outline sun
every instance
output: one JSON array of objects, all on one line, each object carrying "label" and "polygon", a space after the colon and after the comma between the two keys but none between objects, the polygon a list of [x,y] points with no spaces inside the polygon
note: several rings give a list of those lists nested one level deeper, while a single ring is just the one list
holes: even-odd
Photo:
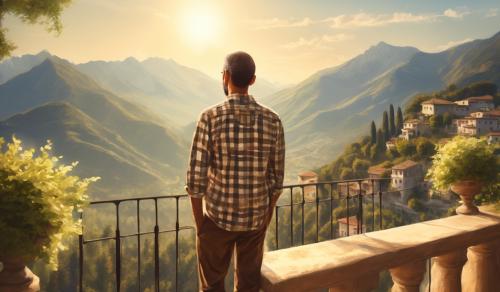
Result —
[{"label": "sun", "polygon": [[186,10],[182,18],[182,32],[189,41],[196,44],[208,44],[216,41],[221,28],[220,25],[220,21],[217,13],[211,6],[195,6],[197,7],[192,7]]}]

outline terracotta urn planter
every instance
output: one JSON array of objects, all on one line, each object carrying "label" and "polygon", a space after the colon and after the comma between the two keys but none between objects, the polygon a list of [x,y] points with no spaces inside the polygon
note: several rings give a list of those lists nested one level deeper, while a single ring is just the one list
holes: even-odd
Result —
[{"label": "terracotta urn planter", "polygon": [[468,215],[473,215],[479,213],[477,206],[475,206],[473,202],[474,196],[480,192],[482,187],[482,183],[478,181],[474,180],[463,180],[455,182],[451,186],[451,190],[460,196],[462,200],[462,205],[457,208],[456,211],[457,214]]},{"label": "terracotta urn planter", "polygon": [[12,258],[0,258],[0,292],[31,292],[40,291],[39,278],[35,275],[32,272],[25,264],[25,259],[18,257]]}]

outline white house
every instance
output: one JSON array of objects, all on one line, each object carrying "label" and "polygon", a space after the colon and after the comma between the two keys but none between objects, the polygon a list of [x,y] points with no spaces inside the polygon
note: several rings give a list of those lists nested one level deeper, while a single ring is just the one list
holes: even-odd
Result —
[{"label": "white house", "polygon": [[428,123],[420,120],[418,119],[414,119],[406,121],[405,121],[403,125],[402,133],[400,137],[406,140],[410,140],[412,138],[427,134],[430,130],[430,127]]},{"label": "white house", "polygon": [[468,106],[464,105],[458,105],[458,103],[455,107],[455,113],[454,111],[455,116],[464,117],[468,115],[469,115],[470,111]]},{"label": "white house", "polygon": [[488,143],[491,144],[496,143],[500,143],[500,132],[491,132],[487,135],[488,141]]},{"label": "white house", "polygon": [[[347,217],[339,218],[338,221],[338,225],[339,237],[344,237],[350,235],[354,235],[358,233],[358,221],[357,216],[350,216],[348,221]],[[366,225],[362,224],[362,230],[366,230]],[[349,233],[346,231],[349,230]]]},{"label": "white house", "polygon": [[432,98],[432,99],[425,101],[421,103],[422,109],[422,114],[426,116],[441,115],[445,114],[443,113],[448,113],[453,114],[455,111],[456,104],[450,101],[444,99],[436,98]]},{"label": "white house", "polygon": [[407,160],[403,162],[392,167],[391,180],[393,188],[401,191],[411,189],[417,186],[422,183],[423,179],[423,171],[421,165],[411,160]]},{"label": "white house", "polygon": [[490,115],[485,112],[478,112],[471,114],[471,116],[456,120],[457,133],[461,135],[474,136],[481,136],[491,132],[500,131],[500,117],[494,115]]},{"label": "white house", "polygon": [[[312,171],[305,171],[298,174],[298,183],[301,184],[317,183],[318,181],[318,174]],[[308,199],[308,200],[312,200],[315,199],[316,195],[316,188],[315,184],[310,186],[305,186],[304,189],[304,197]]]},{"label": "white house", "polygon": [[395,149],[396,147],[396,143],[397,139],[395,138],[391,138],[390,140],[386,142],[386,147],[388,150]]},{"label": "white house", "polygon": [[474,97],[470,97],[466,99],[454,102],[460,107],[461,106],[466,106],[468,109],[469,113],[479,111],[489,111],[494,109],[494,104],[493,97],[490,95],[483,95],[485,96]]}]

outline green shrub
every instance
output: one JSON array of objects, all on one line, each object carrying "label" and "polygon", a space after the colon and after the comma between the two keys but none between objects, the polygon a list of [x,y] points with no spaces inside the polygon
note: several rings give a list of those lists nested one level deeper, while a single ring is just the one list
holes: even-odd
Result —
[{"label": "green shrub", "polygon": [[488,144],[485,139],[469,138],[461,136],[456,136],[450,142],[438,147],[437,152],[433,157],[433,165],[429,170],[427,176],[433,181],[433,185],[438,189],[442,190],[446,189],[455,182],[462,180],[476,180],[482,182],[486,187],[498,181],[500,169],[498,158],[494,153],[494,148]]},{"label": "green shrub", "polygon": [[87,200],[87,186],[98,178],[81,179],[67,174],[78,164],[65,165],[58,162],[59,158],[50,155],[51,146],[50,142],[40,149],[40,153],[36,157],[34,149],[22,150],[21,141],[13,137],[13,142],[6,145],[0,136],[0,233],[2,237],[0,241],[0,257],[22,257],[27,259],[40,258],[46,260],[52,269],[57,270],[57,257],[59,250],[64,250],[63,239],[81,232],[81,221],[74,218],[74,211],[81,212]]}]

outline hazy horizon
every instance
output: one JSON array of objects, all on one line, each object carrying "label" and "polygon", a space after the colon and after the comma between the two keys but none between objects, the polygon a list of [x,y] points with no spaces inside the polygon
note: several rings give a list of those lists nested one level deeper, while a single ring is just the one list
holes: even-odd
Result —
[{"label": "hazy horizon", "polygon": [[237,50],[245,50],[253,55],[257,64],[257,77],[281,84],[297,83],[321,69],[338,65],[352,58],[381,41],[397,46],[412,46],[426,52],[436,52],[470,40],[488,38],[499,30],[499,5],[493,1],[442,1],[438,3],[397,1],[343,3],[339,1],[317,1],[305,4],[294,1],[281,0],[271,3],[260,1],[247,2],[239,1],[213,1],[209,4],[205,1],[151,1],[147,4],[129,0],[118,1],[74,0],[62,14],[63,32],[58,36],[46,32],[44,26],[24,24],[14,16],[7,16],[4,21],[8,37],[19,46],[12,55],[35,54],[44,50],[75,63],[83,63],[96,60],[111,61],[121,60],[131,57],[141,60],[151,57],[171,58],[178,63],[201,71],[217,80],[224,56],[228,53]]}]

